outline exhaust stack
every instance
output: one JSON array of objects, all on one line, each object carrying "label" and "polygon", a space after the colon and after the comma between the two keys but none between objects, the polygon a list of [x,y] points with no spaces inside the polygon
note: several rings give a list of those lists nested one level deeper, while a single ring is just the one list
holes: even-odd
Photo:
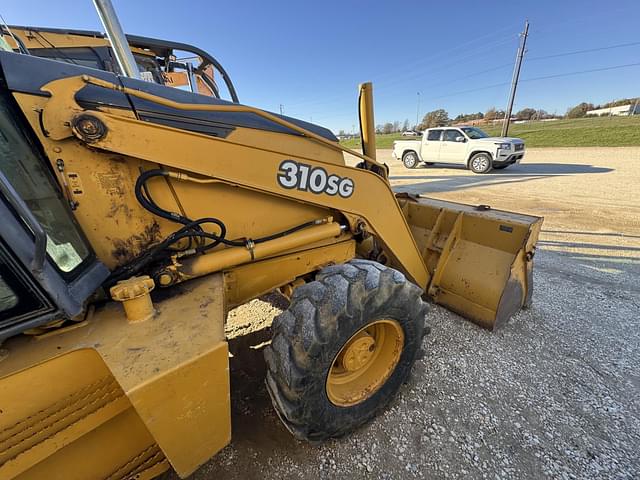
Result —
[{"label": "exhaust stack", "polygon": [[375,128],[373,105],[373,85],[370,81],[359,85],[359,113],[360,130],[363,154],[375,160],[376,158],[376,151]]},{"label": "exhaust stack", "polygon": [[137,79],[142,79],[134,58],[128,44],[127,40],[112,4],[110,0],[92,0],[95,6],[117,60],[120,69],[125,76]]}]

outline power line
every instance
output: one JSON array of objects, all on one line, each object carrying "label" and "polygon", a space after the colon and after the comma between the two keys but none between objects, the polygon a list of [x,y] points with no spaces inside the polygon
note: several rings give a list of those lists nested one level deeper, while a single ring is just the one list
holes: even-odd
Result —
[{"label": "power line", "polygon": [[[380,82],[376,81],[377,90],[386,90],[394,87],[400,84],[419,79],[428,75],[432,77],[441,72],[446,71],[464,64],[468,65],[470,61],[474,61],[482,58],[486,56],[495,56],[495,48],[512,42],[511,37],[505,41],[501,41],[496,45],[492,45],[492,48],[480,53],[466,52],[463,56],[455,58],[448,58],[449,62],[439,65],[437,62],[431,65],[425,65],[426,70],[412,71],[408,74],[397,75],[395,80],[389,80]],[[485,48],[484,46],[479,48]],[[433,68],[435,65],[437,68]]]},{"label": "power line", "polygon": [[442,85],[446,85],[478,76],[487,73],[498,70],[503,69],[507,67],[512,66],[512,63],[505,63],[491,68],[475,72],[471,74],[463,76],[458,76],[453,79],[440,82],[423,87],[421,88],[426,89]]},{"label": "power line", "polygon": [[[501,37],[483,44],[478,44],[479,39],[496,36],[496,31],[491,34],[485,35],[463,43],[446,50],[440,50],[434,54],[401,64],[403,70],[411,73],[394,73],[399,69],[395,67],[388,67],[386,72],[378,75],[373,79],[377,90],[385,90],[395,85],[421,77],[427,73],[431,75],[451,68],[463,63],[467,60],[472,60],[495,54],[495,49],[500,46],[509,43],[513,40],[511,36]],[[295,107],[336,103],[345,97],[345,94],[321,98],[311,98],[289,103],[288,106]],[[450,53],[463,48],[464,50],[455,54]],[[514,27],[506,27],[499,30],[506,30]],[[483,51],[479,53],[474,53],[479,50]],[[470,48],[464,48],[469,44]],[[425,67],[428,71],[424,71]]]},{"label": "power line", "polygon": [[595,72],[605,71],[618,69],[631,67],[636,66],[640,66],[640,62],[636,63],[626,64],[612,66],[593,69],[584,70],[580,71],[568,72],[557,74],[530,78],[521,80],[522,82],[542,80],[546,79],[563,77],[576,75]]},{"label": "power line", "polygon": [[[606,71],[636,66],[640,66],[640,62],[638,63],[625,64],[599,68],[577,71],[563,73],[529,78],[518,80],[521,82],[527,82],[536,81],[553,78],[557,78],[595,72]],[[471,89],[454,92],[435,97],[429,97],[428,100],[434,100],[473,92],[495,88],[502,86],[509,85],[510,82],[502,82]]]},{"label": "power line", "polygon": [[[640,63],[632,63],[605,67],[575,71],[522,79],[521,82],[529,82],[584,74],[640,66]],[[630,42],[626,43],[560,53],[528,58],[528,60],[541,60],[551,58],[555,58],[598,51],[602,51],[633,46],[640,45],[640,42]],[[440,99],[504,86],[509,84],[509,82],[502,82],[474,88],[462,90],[432,97],[422,97],[427,101]],[[469,78],[503,68],[511,64],[504,64],[480,71],[461,77],[457,77],[450,82],[441,82],[423,87],[423,91],[428,88]],[[320,116],[320,118],[339,117],[344,117],[354,115],[353,113],[347,113],[342,110],[341,111],[329,113]],[[322,105],[326,105],[334,102],[329,102],[319,99],[315,101],[319,103],[314,109]],[[383,87],[376,90],[386,90],[390,86],[388,82],[381,82]],[[447,69],[448,65],[435,70],[435,72]],[[452,64],[461,63],[462,58],[458,58]],[[467,56],[469,52],[461,52],[463,57]],[[399,82],[391,82],[391,84]]]},{"label": "power line", "polygon": [[503,82],[501,83],[493,84],[480,87],[471,89],[454,92],[447,94],[435,97],[429,97],[429,100],[434,100],[463,94],[468,93],[472,93],[478,91],[485,90],[502,86],[509,85],[511,82]]},{"label": "power line", "polygon": [[[534,57],[527,57],[527,62],[537,60],[541,60],[581,54],[599,51],[603,51],[640,45],[640,42],[630,42],[606,46],[560,53]],[[486,73],[504,68],[512,64],[503,64],[495,67],[477,72],[461,77],[457,77],[450,81],[444,81],[422,87],[423,90],[434,87],[474,77]],[[414,75],[409,77],[404,76],[401,81],[381,82],[376,82],[376,90],[386,90],[395,84],[400,83],[405,79],[413,79],[418,77]],[[455,61],[445,65],[446,66],[431,71],[430,73],[438,73],[462,62],[468,52],[464,52],[463,58],[459,58]],[[326,105],[332,103],[337,103],[341,100],[337,99],[331,103],[325,100],[319,99],[308,103],[310,105],[315,103],[317,109],[317,106]],[[503,84],[496,84],[485,87],[479,89],[494,88]],[[307,102],[303,102],[295,105],[302,105]],[[466,89],[460,93],[469,92]],[[558,74],[562,77],[566,74]],[[578,73],[571,73],[572,76]],[[431,97],[434,98],[444,98],[442,97]],[[445,96],[452,96],[448,94]]]},{"label": "power line", "polygon": [[568,56],[599,51],[601,51],[632,46],[640,45],[640,42],[629,42],[631,43],[626,43],[594,48],[561,53],[542,56],[532,57],[528,57],[527,61],[538,60]]},{"label": "power line", "polygon": [[[427,89],[457,82],[509,67],[513,63],[505,63],[489,68],[474,72],[468,75],[461,76],[457,76],[453,79],[449,80],[441,81],[421,87],[421,89]],[[296,111],[312,109],[317,112],[322,110],[325,107],[336,104],[344,104],[344,96],[325,99],[318,99],[313,102],[308,102],[305,106],[303,103],[293,104]],[[382,82],[378,83],[375,83],[375,92],[385,91],[395,86],[398,82],[389,83]],[[435,73],[448,69],[446,67],[430,72]]]}]

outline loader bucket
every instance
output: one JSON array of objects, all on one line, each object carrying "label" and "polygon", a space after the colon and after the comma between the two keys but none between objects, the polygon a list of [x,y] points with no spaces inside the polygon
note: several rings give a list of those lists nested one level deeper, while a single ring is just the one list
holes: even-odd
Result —
[{"label": "loader bucket", "polygon": [[398,199],[431,277],[426,292],[436,302],[490,330],[500,327],[516,312],[530,303],[533,288],[532,261],[543,218],[492,209],[487,206],[473,206],[398,193]]}]

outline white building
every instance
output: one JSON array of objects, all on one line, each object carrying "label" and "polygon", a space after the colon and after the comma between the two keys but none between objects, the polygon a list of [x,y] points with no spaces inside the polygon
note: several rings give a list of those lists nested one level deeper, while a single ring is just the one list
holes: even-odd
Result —
[{"label": "white building", "polygon": [[640,114],[640,103],[634,103],[636,104],[631,104],[590,110],[586,112],[586,115],[607,116],[621,116],[636,115]]}]

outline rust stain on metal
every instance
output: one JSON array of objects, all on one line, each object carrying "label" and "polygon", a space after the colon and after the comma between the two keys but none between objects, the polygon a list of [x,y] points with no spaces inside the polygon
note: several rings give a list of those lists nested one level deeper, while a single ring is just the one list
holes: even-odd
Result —
[{"label": "rust stain on metal", "polygon": [[115,219],[117,225],[119,223],[119,219],[122,217],[129,219],[132,217],[132,210],[127,204],[123,203],[116,202],[112,202],[106,217]]},{"label": "rust stain on metal", "polygon": [[113,239],[114,248],[111,253],[118,265],[126,264],[134,259],[137,255],[151,246],[157,243],[162,239],[159,224],[154,221],[151,225],[147,225],[141,234],[133,235],[126,239]]}]

